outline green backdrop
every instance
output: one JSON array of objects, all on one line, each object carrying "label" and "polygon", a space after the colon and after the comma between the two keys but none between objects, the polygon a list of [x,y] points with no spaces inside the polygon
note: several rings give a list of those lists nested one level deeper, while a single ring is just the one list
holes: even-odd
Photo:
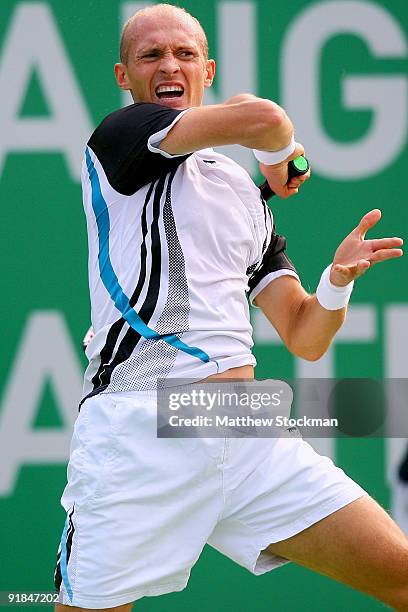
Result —
[{"label": "green backdrop", "polygon": [[[87,245],[79,182],[82,148],[91,130],[106,114],[125,103],[114,83],[113,72],[121,23],[139,3],[88,0],[0,1],[0,191],[2,238],[0,244],[2,271],[0,455],[0,590],[52,590],[53,561],[64,518],[58,499],[65,482],[65,464],[85,360],[79,344],[90,320],[86,273]],[[406,203],[408,87],[408,6],[405,0],[261,1],[186,0],[184,6],[200,19],[208,33],[211,52],[218,62],[218,77],[208,103],[246,90],[281,102],[295,122],[297,139],[303,142],[315,173],[297,198],[271,202],[279,231],[287,236],[289,254],[298,267],[305,287],[312,291],[340,240],[355,226],[363,213],[377,206],[383,211],[383,220],[373,234],[406,236],[408,216]],[[348,321],[329,353],[319,362],[308,364],[292,357],[269,330],[259,312],[253,313],[258,377],[408,377],[408,307],[407,262],[405,258],[376,267],[356,284]],[[374,610],[383,608],[370,599],[291,564],[259,579],[206,548],[184,593],[141,600],[136,609],[145,611],[270,610]],[[343,439],[320,442],[320,446],[388,508],[392,508],[392,479],[405,440]],[[252,157],[237,151],[232,153],[259,179]]]}]

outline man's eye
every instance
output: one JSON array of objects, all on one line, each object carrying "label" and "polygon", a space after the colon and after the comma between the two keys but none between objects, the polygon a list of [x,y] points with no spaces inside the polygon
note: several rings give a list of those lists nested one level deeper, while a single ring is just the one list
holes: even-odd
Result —
[{"label": "man's eye", "polygon": [[143,59],[153,59],[157,58],[158,53],[152,52],[151,53],[147,53],[142,56]]},{"label": "man's eye", "polygon": [[181,51],[179,54],[180,56],[185,57],[191,57],[193,56],[193,52],[189,51]]}]

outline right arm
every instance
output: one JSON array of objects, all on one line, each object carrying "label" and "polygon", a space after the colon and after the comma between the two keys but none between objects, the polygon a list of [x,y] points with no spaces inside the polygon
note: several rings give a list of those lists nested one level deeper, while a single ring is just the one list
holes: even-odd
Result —
[{"label": "right arm", "polygon": [[[172,155],[188,153],[210,147],[236,144],[255,149],[267,151],[279,151],[287,146],[293,134],[293,125],[283,108],[272,101],[256,97],[250,94],[240,94],[231,98],[223,104],[191,108],[172,128],[158,146],[162,150]],[[297,193],[299,188],[310,176],[310,171],[305,175],[288,180],[288,161],[304,153],[303,145],[297,144],[295,150],[285,161],[275,165],[267,166],[260,163],[260,168],[271,188],[279,197],[286,198]]]},{"label": "right arm", "polygon": [[249,94],[242,94],[229,99],[222,104],[198,107],[194,107],[181,118],[160,144],[161,149],[173,155],[188,153],[209,147],[236,144],[251,148],[272,151],[279,150],[287,146],[293,133],[293,125],[283,109],[272,101],[256,97]]}]

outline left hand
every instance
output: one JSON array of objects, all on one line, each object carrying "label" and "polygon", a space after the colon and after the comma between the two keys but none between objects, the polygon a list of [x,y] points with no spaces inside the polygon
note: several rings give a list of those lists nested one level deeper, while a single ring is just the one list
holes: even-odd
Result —
[{"label": "left hand", "polygon": [[359,224],[341,243],[336,252],[333,261],[333,265],[330,272],[330,280],[334,286],[344,286],[357,278],[363,274],[373,265],[382,261],[399,257],[403,255],[401,247],[403,243],[403,239],[396,237],[365,240],[365,236],[368,230],[375,226],[381,218],[381,210],[375,209],[364,215]]}]

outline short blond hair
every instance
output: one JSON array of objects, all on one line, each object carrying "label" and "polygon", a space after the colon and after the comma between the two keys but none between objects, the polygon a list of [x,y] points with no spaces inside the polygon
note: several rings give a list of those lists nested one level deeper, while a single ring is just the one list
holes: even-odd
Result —
[{"label": "short blond hair", "polygon": [[141,18],[145,16],[160,14],[165,15],[178,15],[184,19],[190,20],[196,29],[198,41],[203,53],[205,61],[208,59],[208,40],[203,28],[197,18],[192,15],[184,8],[164,3],[160,3],[152,6],[149,6],[138,11],[128,19],[123,28],[120,41],[120,60],[125,66],[128,62],[129,50],[132,38],[130,33],[133,25]]}]

